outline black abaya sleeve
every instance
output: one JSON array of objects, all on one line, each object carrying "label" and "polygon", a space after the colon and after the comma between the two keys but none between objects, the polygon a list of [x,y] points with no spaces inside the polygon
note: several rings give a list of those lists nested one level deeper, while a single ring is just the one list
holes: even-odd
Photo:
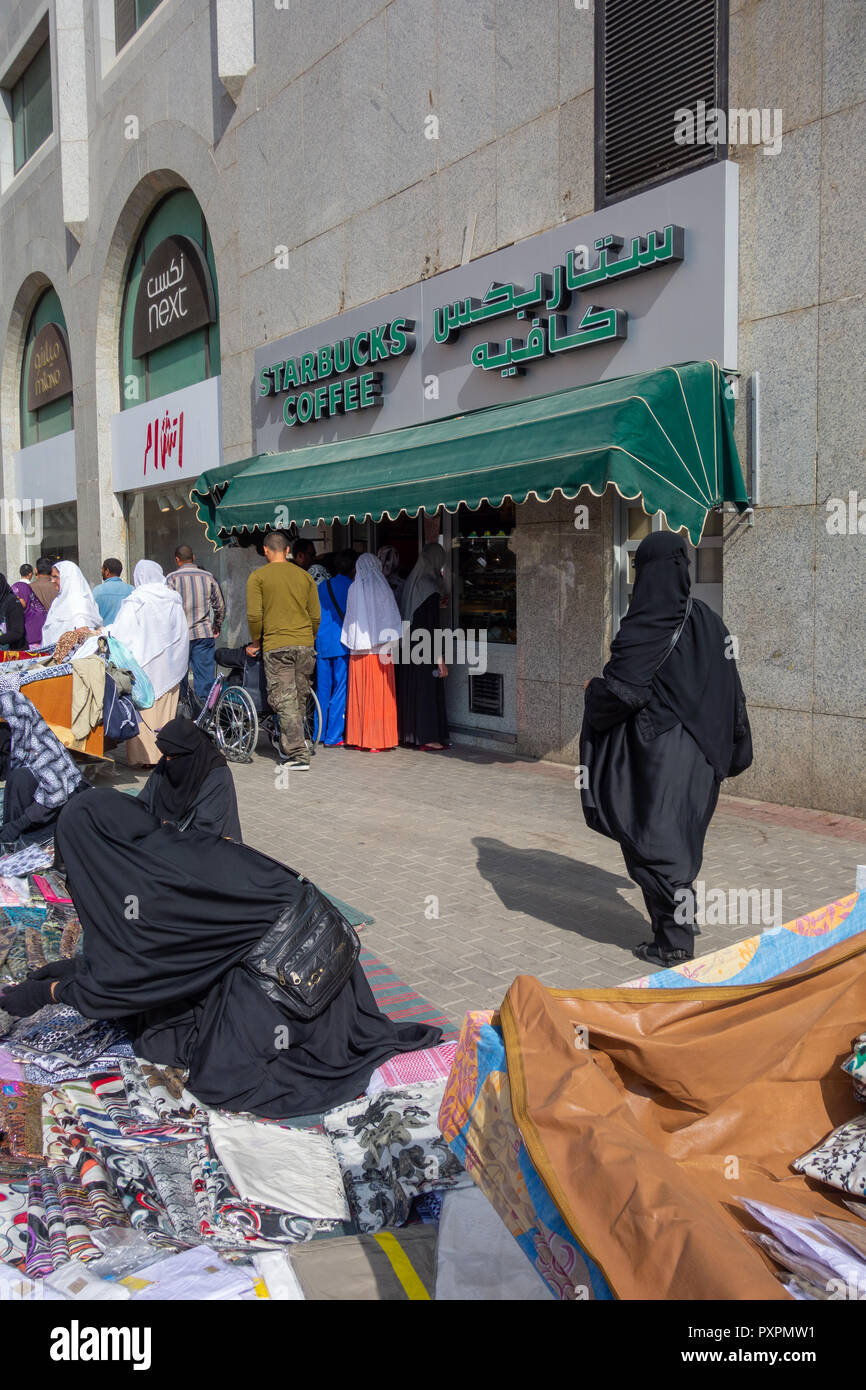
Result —
[{"label": "black abaya sleeve", "polygon": [[585,690],[585,719],[596,732],[602,732],[627,719],[648,704],[652,696],[652,688],[632,686],[612,677],[594,677]]},{"label": "black abaya sleeve", "polygon": [[148,810],[155,814],[155,798],[158,781],[161,774],[154,770],[150,774],[145,783],[136,796],[136,800]]},{"label": "black abaya sleeve", "polygon": [[227,837],[238,843],[243,843],[235,789],[232,775],[228,767],[213,769],[204,780],[194,804],[194,816],[191,823],[196,829]]}]

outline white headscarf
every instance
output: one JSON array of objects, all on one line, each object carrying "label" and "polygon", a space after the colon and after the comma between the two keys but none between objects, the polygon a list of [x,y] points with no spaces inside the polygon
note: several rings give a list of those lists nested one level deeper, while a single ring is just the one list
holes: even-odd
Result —
[{"label": "white headscarf", "polygon": [[398,638],[401,631],[400,612],[377,557],[369,554],[361,554],[357,560],[355,578],[348,591],[345,616],[341,634],[342,642],[354,653],[363,653],[377,650]]},{"label": "white headscarf", "polygon": [[142,560],[134,567],[134,591],[123,600],[113,621],[106,630],[128,650],[152,683],[155,701],[179,684],[186,674],[189,661],[189,628],[180,594],[166,585],[161,567],[153,561]]},{"label": "white headscarf", "polygon": [[42,632],[42,642],[44,646],[54,645],[65,632],[80,628],[98,629],[102,627],[102,619],[92,595],[91,589],[79,567],[72,562],[60,561],[55,565],[60,577],[60,589],[49,610]]}]

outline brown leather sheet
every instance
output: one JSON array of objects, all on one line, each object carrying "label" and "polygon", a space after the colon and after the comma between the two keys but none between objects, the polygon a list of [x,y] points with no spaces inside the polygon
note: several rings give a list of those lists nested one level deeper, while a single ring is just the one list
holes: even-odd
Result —
[{"label": "brown leather sheet", "polygon": [[858,1224],[831,1189],[790,1171],[790,1163],[839,1125],[861,1112],[848,1076],[839,1069],[854,1037],[866,1027],[866,933],[820,953],[790,973],[759,985],[675,989],[548,990],[530,975],[516,978],[501,1009],[515,1119],[537,1169],[575,1237],[600,1266],[617,1297],[629,1299],[788,1299],[770,1263],[745,1234],[744,1227],[756,1227],[736,1201],[745,1196],[809,1215],[834,1215]]}]

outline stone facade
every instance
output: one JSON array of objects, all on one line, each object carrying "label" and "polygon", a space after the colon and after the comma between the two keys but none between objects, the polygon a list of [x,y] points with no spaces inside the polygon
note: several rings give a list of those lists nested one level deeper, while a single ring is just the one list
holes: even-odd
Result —
[{"label": "stone facade", "polygon": [[[142,223],[163,193],[188,185],[201,203],[212,238],[219,286],[224,461],[253,451],[251,395],[256,347],[594,208],[593,19],[570,0],[260,0],[165,0],[117,57],[113,41],[113,0],[0,0],[0,78],[47,9],[54,67],[54,134],[14,178],[0,151],[0,436],[4,495],[14,492],[11,457],[19,445],[18,394],[24,331],[39,292],[51,283],[64,305],[72,357],[81,564],[93,576],[104,554],[125,554],[128,541],[120,502],[112,490],[110,418],[119,409],[118,334],[125,272]],[[861,814],[866,810],[865,537],[827,535],[825,499],[866,487],[862,394],[856,382],[864,320],[863,208],[859,166],[864,124],[864,30],[860,0],[731,0],[731,105],[782,108],[785,134],[778,157],[753,148],[730,151],[740,164],[740,369],[762,379],[761,493],[754,526],[731,526],[724,559],[726,621],[738,640],[756,736],[756,765],[736,786],[743,794]],[[600,667],[611,631],[613,499],[591,500],[591,529],[575,531],[570,502],[526,503],[518,512],[518,749],[528,755],[576,763],[583,681]],[[223,552],[216,565],[239,603],[249,556]],[[18,538],[6,536],[4,564],[18,567]],[[739,410],[739,444],[746,456],[745,410]],[[281,247],[288,250],[287,269],[274,265]]]}]

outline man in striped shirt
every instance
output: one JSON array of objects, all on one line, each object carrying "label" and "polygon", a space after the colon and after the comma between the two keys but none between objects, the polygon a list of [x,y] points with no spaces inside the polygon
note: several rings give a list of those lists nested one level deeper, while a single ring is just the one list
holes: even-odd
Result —
[{"label": "man in striped shirt", "polygon": [[183,544],[176,549],[175,556],[178,568],[166,577],[166,583],[180,595],[189,627],[190,641],[190,666],[192,670],[195,694],[202,703],[206,699],[214,679],[214,659],[215,639],[219,634],[225,614],[225,601],[219,585],[211,573],[197,566],[192,549]]}]

